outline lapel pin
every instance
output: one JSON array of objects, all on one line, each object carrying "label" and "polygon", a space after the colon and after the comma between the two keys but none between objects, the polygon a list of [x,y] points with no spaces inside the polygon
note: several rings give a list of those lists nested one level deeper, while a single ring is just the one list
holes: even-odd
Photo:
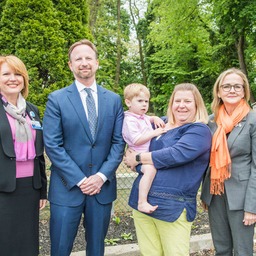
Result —
[{"label": "lapel pin", "polygon": [[32,111],[30,111],[29,114],[32,120],[34,120],[35,116],[35,113]]}]

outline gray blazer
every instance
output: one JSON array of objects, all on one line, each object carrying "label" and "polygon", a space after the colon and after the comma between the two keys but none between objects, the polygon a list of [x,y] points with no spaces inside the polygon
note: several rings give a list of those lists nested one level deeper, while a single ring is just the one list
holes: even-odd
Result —
[{"label": "gray blazer", "polygon": [[[236,125],[230,133],[227,141],[231,159],[231,177],[224,182],[227,199],[230,210],[242,210],[256,214],[256,112],[250,111],[246,117],[241,122]],[[210,206],[212,197],[210,193],[210,176],[211,168],[208,168],[202,185],[201,200]],[[217,128],[217,123],[210,121],[208,123],[213,135]],[[210,115],[210,120],[214,120],[214,115]]]}]

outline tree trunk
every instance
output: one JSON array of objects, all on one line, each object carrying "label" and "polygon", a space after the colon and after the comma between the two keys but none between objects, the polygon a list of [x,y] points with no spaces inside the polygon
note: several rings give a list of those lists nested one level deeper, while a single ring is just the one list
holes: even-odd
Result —
[{"label": "tree trunk", "polygon": [[147,86],[147,80],[145,70],[144,58],[143,53],[141,39],[137,34],[137,38],[139,43],[139,50],[140,58],[142,73],[143,77],[144,85]]},{"label": "tree trunk", "polygon": [[129,0],[129,7],[132,19],[133,24],[135,28],[137,38],[139,46],[139,51],[141,67],[143,78],[144,85],[147,86],[147,79],[145,71],[145,68],[144,59],[142,45],[141,38],[138,31],[137,25],[135,21],[135,19],[131,5],[131,0]]},{"label": "tree trunk", "polygon": [[[248,77],[247,67],[246,66],[244,52],[244,30],[242,30],[242,32],[239,38],[239,39],[236,40],[236,47],[238,52],[239,64],[240,68],[244,74]],[[255,101],[255,99],[252,91],[251,86],[249,86],[250,92],[250,102],[252,105]]]},{"label": "tree trunk", "polygon": [[100,2],[100,0],[91,0],[89,4],[89,9],[90,13],[89,14],[89,27],[92,34],[93,38],[95,38],[95,31],[94,29],[96,21],[99,8]]},{"label": "tree trunk", "polygon": [[117,14],[118,30],[117,47],[117,57],[116,70],[116,74],[115,79],[114,88],[113,88],[115,92],[117,92],[119,80],[120,71],[121,53],[121,21],[120,12],[121,4],[121,0],[117,0]]}]

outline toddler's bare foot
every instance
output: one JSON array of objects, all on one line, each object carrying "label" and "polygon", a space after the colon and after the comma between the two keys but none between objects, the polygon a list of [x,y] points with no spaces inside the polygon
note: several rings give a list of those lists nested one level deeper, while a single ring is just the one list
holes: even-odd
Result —
[{"label": "toddler's bare foot", "polygon": [[142,203],[138,203],[138,210],[141,212],[147,213],[151,213],[155,211],[158,207],[158,205],[154,206],[150,205],[148,202],[144,202]]}]

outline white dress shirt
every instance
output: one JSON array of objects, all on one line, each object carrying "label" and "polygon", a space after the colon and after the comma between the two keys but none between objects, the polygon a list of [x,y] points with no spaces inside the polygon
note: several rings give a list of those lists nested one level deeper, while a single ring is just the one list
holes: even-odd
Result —
[{"label": "white dress shirt", "polygon": [[[86,86],[79,82],[80,81],[75,80],[75,82],[78,92],[79,92],[82,103],[87,117],[88,119],[88,112],[86,102],[87,93],[84,89]],[[93,83],[90,87],[86,87],[89,88],[90,88],[94,99],[96,109],[96,113],[98,117],[98,102],[97,87],[95,79]]]},{"label": "white dress shirt", "polygon": [[[86,86],[79,82],[80,81],[75,80],[75,83],[78,91],[80,95],[81,100],[86,114],[88,120],[88,112],[86,102],[87,93],[86,92],[84,89]],[[93,83],[90,87],[87,88],[91,88],[91,90],[94,100],[96,109],[96,113],[98,117],[98,103],[97,86],[95,79]],[[107,178],[103,173],[99,172],[95,173],[100,176],[105,183],[107,179]],[[77,184],[78,188],[87,178],[88,177],[85,177],[78,183]]]}]

